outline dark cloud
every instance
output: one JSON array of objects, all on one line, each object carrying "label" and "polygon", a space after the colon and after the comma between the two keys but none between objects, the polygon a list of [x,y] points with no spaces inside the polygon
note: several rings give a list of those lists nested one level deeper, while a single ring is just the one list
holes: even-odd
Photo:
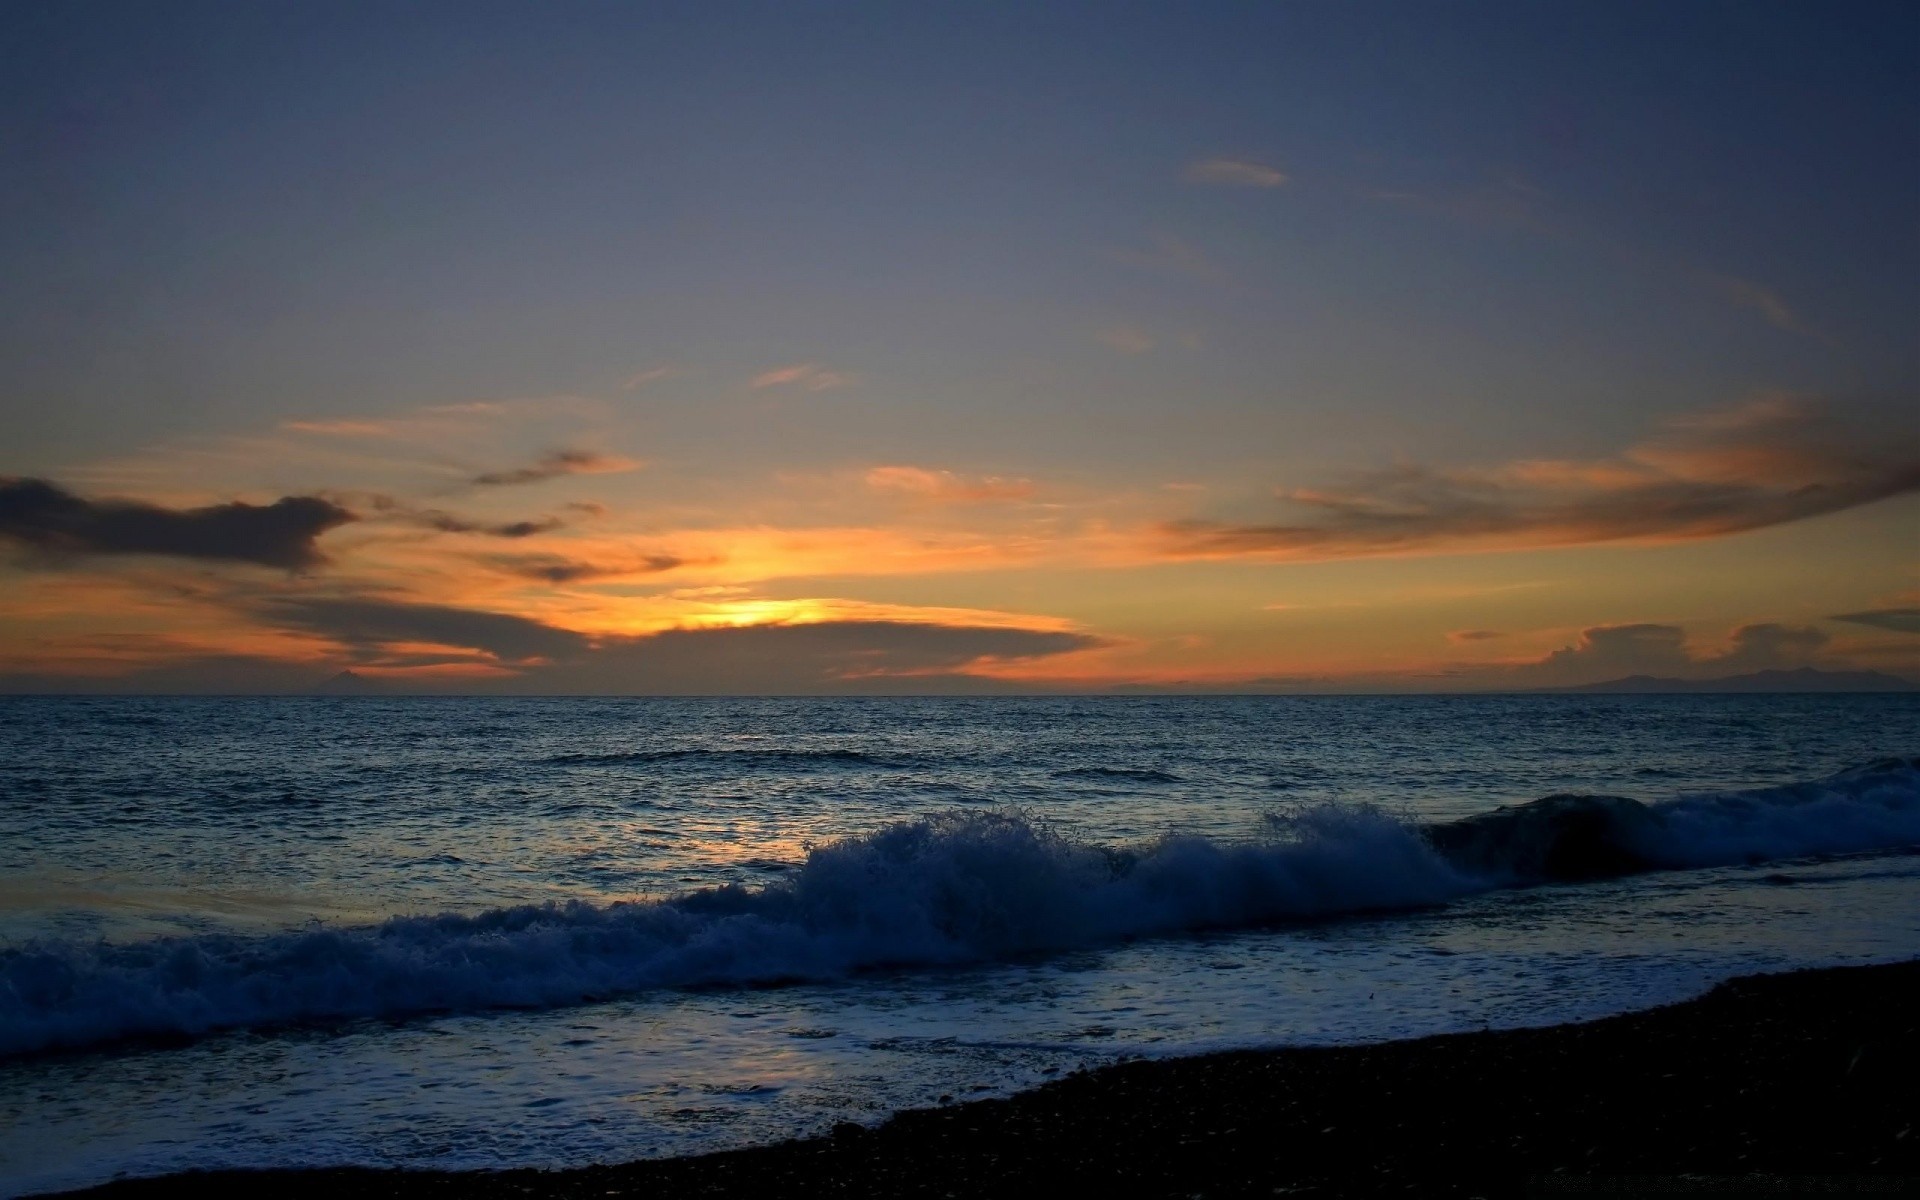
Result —
[{"label": "dark cloud", "polygon": [[1477,629],[1451,631],[1447,634],[1448,640],[1458,643],[1468,643],[1502,638],[1507,635],[1500,631]]},{"label": "dark cloud", "polygon": [[585,652],[589,643],[584,635],[525,617],[445,606],[363,597],[286,597],[259,601],[251,611],[267,623],[314,633],[364,651],[374,651],[395,643],[424,643],[472,649],[506,662],[569,658]]},{"label": "dark cloud", "polygon": [[668,554],[652,554],[622,563],[592,563],[550,554],[526,554],[522,555],[491,555],[482,560],[496,569],[513,576],[556,584],[583,582],[597,579],[666,572],[687,564],[686,559]]},{"label": "dark cloud", "polygon": [[1282,492],[1299,518],[1261,524],[1190,519],[1160,527],[1162,549],[1174,556],[1321,559],[1454,550],[1535,548],[1625,541],[1658,542],[1716,537],[1798,521],[1920,490],[1920,441],[1876,423],[1842,424],[1828,408],[1804,401],[1777,399],[1672,424],[1660,437],[1610,460],[1521,462],[1486,470],[1445,470],[1410,464],[1357,476],[1342,486]]},{"label": "dark cloud", "polygon": [[529,671],[506,688],[524,692],[640,694],[757,694],[981,691],[982,677],[966,675],[966,669],[983,661],[1032,660],[1105,645],[1105,640],[1076,632],[867,620],[677,630],[601,645],[590,655]]},{"label": "dark cloud", "polygon": [[310,568],[326,561],[314,543],[322,533],[356,519],[352,512],[328,500],[311,496],[288,496],[266,506],[235,502],[188,509],[171,509],[139,501],[83,498],[42,479],[0,477],[0,538],[51,556],[88,555],[161,555],[211,561],[241,562],[286,569]]},{"label": "dark cloud", "polygon": [[1835,615],[1827,619],[1897,632],[1920,634],[1920,608],[1890,608]]},{"label": "dark cloud", "polygon": [[509,486],[534,483],[566,475],[604,473],[629,469],[634,465],[627,460],[580,450],[564,449],[551,452],[529,466],[476,475],[469,480],[471,485],[486,487]]},{"label": "dark cloud", "polygon": [[393,668],[429,668],[478,662],[515,669],[506,679],[386,676],[384,687],[399,692],[506,692],[524,694],[977,694],[1022,691],[1022,685],[974,673],[984,663],[1034,660],[1109,644],[1098,636],[1062,631],[871,620],[673,630],[637,637],[593,637],[525,617],[364,596],[285,596],[252,598],[240,610],[262,623],[322,636],[344,648],[331,666],[189,655],[165,664],[143,664],[109,677],[0,676],[0,691],[309,691],[342,662]]},{"label": "dark cloud", "polygon": [[1619,675],[1646,674],[1671,674],[1687,670],[1693,661],[1687,650],[1685,631],[1676,626],[1646,623],[1586,628],[1576,644],[1556,650],[1534,667],[1542,674],[1552,677],[1601,679]]},{"label": "dark cloud", "polygon": [[1468,684],[1529,687],[1577,685],[1637,675],[1687,679],[1702,679],[1805,666],[1817,661],[1831,639],[1818,629],[1768,622],[1743,625],[1731,631],[1725,650],[1691,645],[1684,630],[1674,625],[1647,623],[1592,627],[1582,631],[1579,640],[1532,662],[1458,667],[1453,676]]},{"label": "dark cloud", "polygon": [[500,522],[488,521],[462,516],[439,509],[419,509],[389,495],[375,495],[370,498],[371,506],[387,520],[403,522],[444,533],[473,534],[513,539],[527,537],[561,528],[565,522],[556,517]]},{"label": "dark cloud", "polygon": [[407,512],[405,517],[428,528],[447,533],[474,534],[513,539],[528,537],[560,528],[563,523],[556,517],[495,523],[460,517],[441,510],[428,509]]}]

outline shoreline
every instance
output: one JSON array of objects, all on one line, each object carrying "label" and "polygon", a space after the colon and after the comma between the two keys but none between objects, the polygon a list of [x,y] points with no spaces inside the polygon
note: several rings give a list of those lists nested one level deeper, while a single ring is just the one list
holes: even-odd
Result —
[{"label": "shoreline", "polygon": [[1061,1078],[1013,1096],[903,1112],[870,1129],[845,1123],[826,1136],[694,1156],[548,1171],[457,1172],[363,1168],[198,1172],[110,1183],[58,1196],[118,1200],[173,1196],[564,1198],[618,1196],[1000,1195],[1043,1185],[1150,1195],[1403,1195],[1420,1196],[1920,1194],[1920,960],[1736,978],[1691,1001],[1569,1025],[1449,1034],[1372,1045],[1246,1050],[1115,1064]]}]

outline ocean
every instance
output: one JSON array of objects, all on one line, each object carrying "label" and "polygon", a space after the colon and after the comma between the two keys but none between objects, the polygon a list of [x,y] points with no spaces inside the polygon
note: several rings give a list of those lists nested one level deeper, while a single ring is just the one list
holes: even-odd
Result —
[{"label": "ocean", "polygon": [[1344,1043],[1575,1020],[1686,998],[1736,974],[1912,958],[1920,946],[1920,758],[1920,695],[676,699],[0,698],[0,1195],[194,1168],[358,1164],[447,1168],[586,1165],[778,1140],[908,1108],[1005,1093],[1084,1066],[1230,1047]]}]

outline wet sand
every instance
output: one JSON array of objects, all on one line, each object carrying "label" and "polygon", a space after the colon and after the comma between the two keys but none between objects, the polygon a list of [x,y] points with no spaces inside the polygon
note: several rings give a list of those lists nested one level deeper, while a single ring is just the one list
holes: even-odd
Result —
[{"label": "wet sand", "polygon": [[1017,1096],[902,1113],[873,1130],[844,1125],[827,1137],[702,1156],[550,1172],[465,1173],[347,1170],[198,1173],[112,1184],[72,1195],[129,1200],[175,1197],[408,1197],[563,1198],[725,1196],[1000,1196],[1040,1190],[1067,1195],[1525,1196],[1586,1195],[1920,1195],[1920,962],[1741,978],[1691,1002],[1572,1026],[1443,1036],[1370,1046],[1237,1052],[1173,1060],[1132,1062],[1070,1076]]}]

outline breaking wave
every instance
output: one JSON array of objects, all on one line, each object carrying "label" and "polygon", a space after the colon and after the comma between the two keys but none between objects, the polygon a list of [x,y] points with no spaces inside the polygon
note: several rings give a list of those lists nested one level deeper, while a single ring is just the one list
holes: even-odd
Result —
[{"label": "breaking wave", "polygon": [[1746,791],[1689,795],[1651,804],[1612,795],[1558,795],[1422,829],[1429,843],[1459,869],[1498,884],[1590,880],[1653,870],[1707,867],[1900,847],[1920,843],[1920,758],[1886,758],[1815,781]]},{"label": "breaking wave", "polygon": [[399,918],[369,927],[315,928],[267,936],[199,935],[125,944],[38,943],[0,951],[0,1055],[28,1054],[143,1037],[189,1037],[212,1031],[492,1008],[541,1008],[576,1004],[647,989],[824,979],[889,966],[982,962],[1141,937],[1264,925],[1432,905],[1491,887],[1908,846],[1920,843],[1920,759],[1888,759],[1805,785],[1643,803],[1618,797],[1556,796],[1445,824],[1415,825],[1369,807],[1321,807],[1275,819],[1268,839],[1240,844],[1173,835],[1140,847],[1116,848],[1073,841],[1018,813],[956,813],[910,821],[816,848],[785,877],[759,887],[721,886],[654,901],[561,904]]}]

